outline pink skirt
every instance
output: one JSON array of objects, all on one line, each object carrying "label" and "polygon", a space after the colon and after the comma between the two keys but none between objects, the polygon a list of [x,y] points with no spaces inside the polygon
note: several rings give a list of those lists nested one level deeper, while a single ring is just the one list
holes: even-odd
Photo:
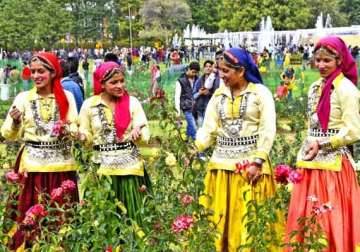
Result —
[{"label": "pink skirt", "polygon": [[[331,206],[331,210],[326,208],[322,213],[318,213],[316,218],[327,238],[327,248],[323,251],[332,252],[354,252],[356,248],[360,249],[360,189],[357,180],[356,173],[348,158],[344,155],[342,159],[342,168],[340,172],[310,169],[303,169],[304,178],[299,184],[295,184],[293,189],[289,208],[287,226],[287,241],[289,241],[291,232],[295,230],[300,230],[298,219],[301,217],[309,217],[324,204]],[[297,236],[297,241],[301,241],[301,237]],[[289,247],[287,250],[292,251]]]}]

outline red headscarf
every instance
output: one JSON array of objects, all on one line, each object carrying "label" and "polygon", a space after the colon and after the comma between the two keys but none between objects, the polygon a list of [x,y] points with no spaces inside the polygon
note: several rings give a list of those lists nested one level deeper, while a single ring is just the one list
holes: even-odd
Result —
[{"label": "red headscarf", "polygon": [[37,57],[44,61],[51,67],[55,74],[55,76],[53,80],[52,81],[52,90],[55,96],[55,99],[57,104],[59,108],[60,116],[60,120],[61,120],[65,121],[69,107],[69,103],[66,96],[63,88],[60,81],[62,77],[62,69],[58,60],[55,54],[48,52],[40,52],[36,54],[35,53],[34,57]]},{"label": "red headscarf", "polygon": [[[121,140],[125,132],[129,125],[131,120],[130,109],[130,99],[129,94],[125,91],[123,95],[119,98],[116,104],[115,111],[114,121],[115,125],[117,138]],[[93,78],[94,88],[93,86],[94,95],[99,95],[102,91],[102,87],[101,85],[104,80],[104,77],[111,71],[115,69],[121,67],[117,63],[113,62],[105,62],[98,67],[94,73]]]},{"label": "red headscarf", "polygon": [[323,131],[327,131],[330,113],[330,98],[332,85],[335,78],[342,72],[354,85],[357,85],[358,79],[358,75],[357,68],[356,64],[345,43],[341,38],[333,36],[329,36],[322,39],[316,44],[315,51],[322,47],[330,48],[330,52],[335,50],[340,57],[341,63],[334,72],[331,73],[325,80],[325,85],[322,92],[317,109],[317,113],[321,127]]}]

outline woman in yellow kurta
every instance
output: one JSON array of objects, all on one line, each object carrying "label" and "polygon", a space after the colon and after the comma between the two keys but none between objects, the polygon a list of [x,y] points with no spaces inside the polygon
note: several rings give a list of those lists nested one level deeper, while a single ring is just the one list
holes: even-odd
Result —
[{"label": "woman in yellow kurta", "polygon": [[79,117],[80,123],[80,133],[81,137],[88,145],[92,145],[94,151],[94,161],[99,164],[98,174],[103,175],[110,175],[112,178],[112,187],[118,199],[123,202],[127,210],[128,215],[140,225],[141,221],[138,211],[140,210],[145,193],[145,185],[148,190],[150,186],[149,179],[144,169],[144,163],[140,155],[136,143],[149,140],[149,131],[147,119],[140,103],[135,97],[129,96],[125,88],[125,76],[119,65],[113,62],[106,62],[98,67],[94,75],[94,96],[86,100],[81,109]]},{"label": "woman in yellow kurta", "polygon": [[[15,171],[23,175],[21,182],[22,188],[18,198],[17,210],[19,213],[15,220],[19,223],[24,219],[26,211],[38,202],[38,197],[40,193],[51,193],[53,189],[59,187],[62,182],[69,179],[76,183],[76,174],[77,166],[75,161],[71,154],[71,142],[61,134],[59,134],[59,128],[55,129],[61,120],[63,122],[68,121],[66,126],[68,134],[77,134],[77,112],[74,98],[71,93],[64,91],[60,83],[60,79],[62,75],[61,67],[55,55],[51,53],[43,53],[36,54],[31,60],[30,66],[31,72],[31,78],[33,79],[35,86],[32,90],[20,93],[16,97],[1,129],[2,136],[10,140],[23,140],[25,143],[18,156],[17,166],[15,167]],[[22,244],[24,233],[19,229],[14,236],[14,243],[11,248],[17,248]],[[72,200],[78,200],[78,193],[76,189],[72,196]]]},{"label": "woman in yellow kurta", "polygon": [[[220,76],[226,85],[216,90],[208,105],[203,126],[197,133],[196,142],[198,148],[201,152],[210,146],[216,146],[207,167],[208,171],[205,180],[205,194],[208,196],[201,199],[201,203],[215,214],[210,218],[217,226],[219,234],[216,240],[216,251],[237,251],[240,245],[244,245],[247,237],[246,227],[243,218],[246,213],[246,203],[251,199],[260,200],[272,194],[275,190],[269,158],[269,154],[275,136],[276,128],[275,108],[271,92],[262,84],[262,80],[257,67],[247,52],[239,48],[232,48],[225,52],[219,66]],[[246,167],[246,175],[237,172],[237,167],[242,163],[250,163]],[[247,199],[245,201],[242,194],[249,190]]]},{"label": "woman in yellow kurta", "polygon": [[360,94],[357,88],[358,74],[356,64],[343,41],[337,37],[327,37],[320,40],[315,47],[315,65],[318,69],[322,78],[310,86],[308,98],[308,110],[309,124],[308,133],[298,155],[297,162],[297,168],[303,168],[304,179],[299,183],[294,185],[289,208],[287,225],[288,241],[291,241],[290,233],[295,230],[300,231],[300,235],[296,237],[298,241],[303,241],[301,234],[302,226],[298,223],[299,218],[313,215],[316,208],[317,220],[326,236],[328,248],[322,251],[342,251],[352,252],[360,250],[360,211],[359,207],[360,197],[360,190],[354,169],[355,165],[349,146],[360,139]]}]

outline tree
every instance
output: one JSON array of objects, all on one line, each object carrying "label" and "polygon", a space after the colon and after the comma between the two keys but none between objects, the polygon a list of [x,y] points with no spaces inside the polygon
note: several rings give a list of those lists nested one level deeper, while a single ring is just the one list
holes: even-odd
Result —
[{"label": "tree", "polygon": [[212,0],[187,0],[187,2],[191,9],[191,13],[193,22],[203,28],[206,32],[213,33],[217,32],[219,28],[219,23],[220,19],[219,14],[221,6],[222,1]]},{"label": "tree", "polygon": [[144,23],[145,29],[139,33],[140,37],[149,38],[162,38],[166,40],[166,43],[171,34],[178,30],[185,28],[186,24],[191,21],[191,11],[189,5],[183,0],[179,0],[175,2],[171,0],[146,0],[140,10],[140,14]]},{"label": "tree", "polygon": [[0,2],[0,42],[5,48],[12,49],[25,49],[31,46],[34,42],[34,36],[32,35],[33,27],[33,23],[30,21],[35,14],[34,10],[32,9],[33,5],[33,1],[29,0],[4,0]]},{"label": "tree", "polygon": [[71,14],[64,6],[61,1],[51,1],[43,0],[41,1],[36,1],[36,5],[33,7],[37,14],[31,19],[34,21],[32,34],[37,42],[40,46],[50,46],[60,41],[60,39],[65,37],[66,33],[71,31],[73,22]]},{"label": "tree", "polygon": [[60,1],[51,1],[43,0],[39,1],[33,0],[2,0],[0,4],[1,9],[0,14],[0,41],[2,41],[5,47],[12,50],[17,49],[31,49],[36,45],[40,47],[52,45],[65,36],[66,31],[68,31],[71,26],[71,18],[68,11],[62,6]]},{"label": "tree", "polygon": [[283,30],[303,28],[307,26],[310,15],[310,10],[308,6],[307,0],[265,0],[261,1],[253,0],[223,0],[223,8],[220,15],[222,17],[219,25],[221,30],[238,31],[254,30],[258,29],[262,17],[270,16],[272,19],[273,27],[277,30]]},{"label": "tree", "polygon": [[[315,23],[317,18],[320,15],[321,11],[326,18],[327,13],[331,16],[332,20],[332,25],[335,27],[343,26],[347,26],[349,22],[348,15],[344,12],[342,12],[341,6],[342,8],[341,2],[345,2],[344,1],[338,0],[329,0],[325,1],[319,0],[307,0],[309,3],[311,13],[311,17],[309,21],[309,25],[308,28],[314,28]],[[355,6],[347,6],[354,9]]]},{"label": "tree", "polygon": [[348,16],[348,24],[351,25],[360,25],[360,0],[344,0],[340,5],[341,11],[347,14]]}]

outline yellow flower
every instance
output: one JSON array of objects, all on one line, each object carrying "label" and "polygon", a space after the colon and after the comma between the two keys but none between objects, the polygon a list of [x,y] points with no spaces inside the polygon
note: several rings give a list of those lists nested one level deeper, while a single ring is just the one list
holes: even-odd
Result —
[{"label": "yellow flower", "polygon": [[166,156],[165,163],[169,166],[175,166],[177,162],[177,161],[173,153],[167,153],[167,158]]},{"label": "yellow flower", "polygon": [[120,201],[119,200],[116,204],[118,208],[119,206],[119,208],[125,215],[127,212],[127,210],[124,204]]},{"label": "yellow flower", "polygon": [[59,230],[59,234],[65,234],[72,229],[68,226],[66,226],[64,227]]},{"label": "yellow flower", "polygon": [[2,167],[4,168],[2,169],[9,169],[10,167],[9,163],[4,163]]}]

